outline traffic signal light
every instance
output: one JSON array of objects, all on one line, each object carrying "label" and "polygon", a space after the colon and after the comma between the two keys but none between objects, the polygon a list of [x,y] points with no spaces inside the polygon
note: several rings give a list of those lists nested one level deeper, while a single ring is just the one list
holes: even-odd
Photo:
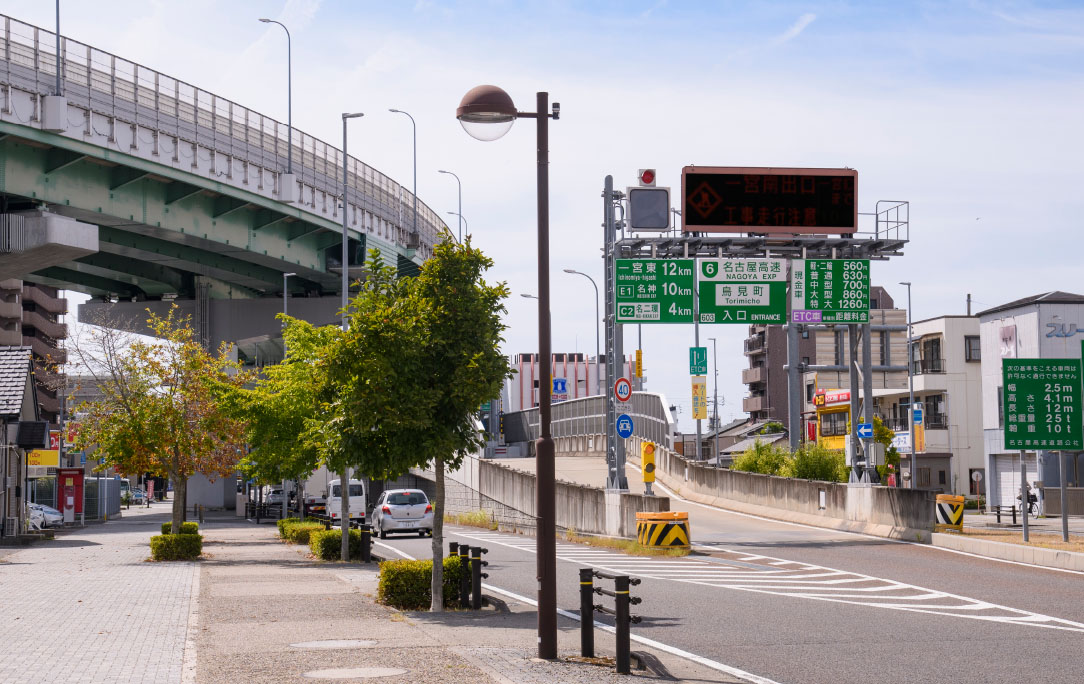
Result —
[{"label": "traffic signal light", "polygon": [[667,231],[670,227],[670,189],[662,187],[633,187],[627,189],[629,229],[633,231]]},{"label": "traffic signal light", "polygon": [[655,481],[655,444],[648,442],[643,442],[641,445],[641,467],[643,475],[643,481],[646,483],[651,483]]}]

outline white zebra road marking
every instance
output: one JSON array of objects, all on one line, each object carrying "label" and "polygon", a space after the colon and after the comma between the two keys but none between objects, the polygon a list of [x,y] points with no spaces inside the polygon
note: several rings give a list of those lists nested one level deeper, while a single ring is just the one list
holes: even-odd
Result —
[{"label": "white zebra road marking", "polygon": [[[574,544],[557,543],[557,559],[607,571],[654,579],[727,589],[895,610],[1084,633],[1084,624],[950,593],[872,576],[806,563],[703,545],[694,546],[718,555],[709,558],[673,557],[644,558],[633,557]],[[461,536],[532,553],[536,552],[533,540],[490,533],[456,533]]]}]

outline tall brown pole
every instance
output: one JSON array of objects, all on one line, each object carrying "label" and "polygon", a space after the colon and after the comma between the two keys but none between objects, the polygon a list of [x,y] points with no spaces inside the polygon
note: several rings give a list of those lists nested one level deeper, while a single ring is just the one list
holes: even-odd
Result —
[{"label": "tall brown pole", "polygon": [[537,152],[538,258],[539,403],[540,436],[536,444],[537,501],[536,506],[537,517],[536,550],[538,587],[538,652],[541,659],[557,659],[555,512],[555,448],[551,433],[551,358],[549,262],[548,123],[548,93],[540,91],[537,95]]}]

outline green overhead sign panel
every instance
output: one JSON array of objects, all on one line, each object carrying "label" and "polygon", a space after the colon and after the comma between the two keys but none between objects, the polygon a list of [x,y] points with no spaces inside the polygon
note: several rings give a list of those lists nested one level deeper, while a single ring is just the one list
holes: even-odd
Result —
[{"label": "green overhead sign panel", "polygon": [[1015,359],[1007,358],[1002,360],[1003,370],[1003,404],[1005,449],[1010,450],[1033,450],[1075,451],[1084,450],[1083,426],[1081,410],[1081,359]]},{"label": "green overhead sign panel", "polygon": [[617,259],[615,265],[617,323],[693,323],[695,275],[693,259]]},{"label": "green overhead sign panel", "polygon": [[786,322],[787,291],[786,262],[781,259],[700,259],[699,264],[699,311],[701,323],[760,324],[782,324]]},{"label": "green overhead sign panel", "polygon": [[791,278],[791,321],[801,323],[861,324],[869,323],[870,280],[870,260],[836,259],[793,260]]}]

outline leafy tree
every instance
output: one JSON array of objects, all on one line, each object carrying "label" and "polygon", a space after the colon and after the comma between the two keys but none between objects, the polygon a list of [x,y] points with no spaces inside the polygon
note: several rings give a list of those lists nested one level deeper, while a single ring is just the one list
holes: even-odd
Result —
[{"label": "leafy tree", "polygon": [[776,434],[785,432],[785,427],[781,422],[775,421],[770,421],[763,426],[758,432],[757,434],[763,435],[768,434]]},{"label": "leafy tree", "polygon": [[846,465],[843,451],[829,449],[817,444],[808,444],[793,455],[784,471],[785,476],[796,478],[832,482],[847,482],[849,478],[849,470]]},{"label": "leafy tree", "polygon": [[286,351],[283,363],[266,367],[253,388],[240,390],[234,403],[239,415],[247,418],[247,438],[251,453],[241,462],[241,471],[261,482],[274,482],[302,478],[319,466],[326,458],[326,442],[321,439],[322,425],[328,418],[319,396],[323,356],[342,334],[338,326],[316,327],[307,322],[279,314],[285,324],[283,335]]},{"label": "leafy tree", "polygon": [[212,478],[233,474],[244,448],[244,423],[229,406],[230,397],[252,377],[231,359],[225,344],[214,355],[201,345],[187,319],[180,318],[175,305],[165,318],[151,314],[147,322],[155,340],[123,339],[107,331],[96,333],[96,343],[77,352],[81,364],[92,375],[102,396],[76,408],[81,417],[75,445],[79,449],[95,448],[107,465],[125,473],[149,472],[169,477],[174,484],[174,499],[171,529],[179,533],[184,517],[187,479],[197,472]]},{"label": "leafy tree", "polygon": [[765,443],[756,438],[753,446],[735,458],[731,466],[731,470],[751,472],[772,475],[781,475],[787,466],[790,454],[787,448]]}]

